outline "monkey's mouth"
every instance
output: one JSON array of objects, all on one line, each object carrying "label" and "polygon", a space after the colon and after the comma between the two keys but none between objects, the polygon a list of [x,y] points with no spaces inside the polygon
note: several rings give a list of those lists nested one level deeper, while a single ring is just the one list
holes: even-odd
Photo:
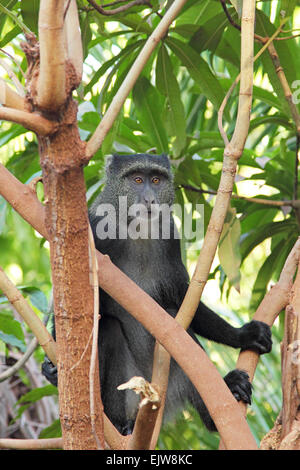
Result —
[{"label": "monkey's mouth", "polygon": [[145,206],[145,210],[140,212],[139,219],[144,220],[150,221],[151,220],[155,220],[158,218],[159,212],[159,211],[155,205],[151,205],[153,206]]}]

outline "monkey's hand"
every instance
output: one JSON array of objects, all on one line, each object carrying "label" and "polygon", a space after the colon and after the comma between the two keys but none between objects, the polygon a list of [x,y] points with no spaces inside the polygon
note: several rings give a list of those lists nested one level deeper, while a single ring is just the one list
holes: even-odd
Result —
[{"label": "monkey's hand", "polygon": [[272,348],[271,329],[266,323],[254,320],[240,328],[240,346],[242,350],[250,349],[262,354],[270,352]]},{"label": "monkey's hand", "polygon": [[53,364],[46,355],[45,358],[43,365],[42,363],[42,373],[52,385],[57,386],[57,367],[53,365]]},{"label": "monkey's hand", "polygon": [[249,380],[249,375],[245,371],[238,369],[234,369],[225,376],[224,379],[225,382],[236,399],[238,401],[242,401],[250,405],[251,403],[252,386]]}]

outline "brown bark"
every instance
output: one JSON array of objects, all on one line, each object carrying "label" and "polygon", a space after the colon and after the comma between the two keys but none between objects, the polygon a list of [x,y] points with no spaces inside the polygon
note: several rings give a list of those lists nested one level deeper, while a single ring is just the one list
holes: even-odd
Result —
[{"label": "brown bark", "polygon": [[298,271],[292,291],[290,304],[287,306],[285,314],[285,333],[282,345],[282,387],[283,397],[282,420],[282,425],[279,449],[300,450],[300,358],[300,327],[299,323],[300,315],[300,271],[298,265]]},{"label": "brown bark", "polygon": [[[89,384],[90,345],[84,355],[93,326],[93,291],[89,277],[88,220],[85,195],[86,191],[81,160],[84,153],[84,145],[80,140],[76,123],[76,104],[70,100],[58,132],[54,135],[46,139],[39,138],[41,163],[46,201],[45,215],[46,229],[49,235],[55,315],[60,413],[64,444],[64,449],[89,449],[96,448],[95,441],[91,430],[90,407],[88,385],[85,389],[78,384]],[[98,418],[101,411],[98,406],[95,413]],[[97,424],[97,434],[102,435]],[[97,384],[99,389],[99,376]]]}]

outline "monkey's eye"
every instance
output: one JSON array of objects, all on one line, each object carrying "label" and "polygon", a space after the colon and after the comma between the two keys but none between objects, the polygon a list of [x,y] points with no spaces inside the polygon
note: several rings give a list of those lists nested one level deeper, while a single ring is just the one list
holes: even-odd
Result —
[{"label": "monkey's eye", "polygon": [[143,183],[143,179],[140,177],[138,176],[134,178],[135,183],[140,184],[141,184]]},{"label": "monkey's eye", "polygon": [[157,184],[159,184],[160,180],[160,178],[158,177],[153,177],[152,179],[152,183]]}]

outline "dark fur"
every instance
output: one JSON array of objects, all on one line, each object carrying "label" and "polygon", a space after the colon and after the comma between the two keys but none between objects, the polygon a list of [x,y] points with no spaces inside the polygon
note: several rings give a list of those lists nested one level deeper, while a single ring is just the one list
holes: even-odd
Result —
[{"label": "dark fur", "polygon": [[[132,279],[174,318],[186,293],[189,281],[187,271],[181,260],[180,241],[174,237],[168,240],[139,239],[135,240],[99,240],[96,235],[96,228],[100,218],[95,215],[99,204],[110,203],[118,210],[118,195],[129,196],[129,204],[140,202],[147,205],[150,197],[151,202],[172,204],[174,196],[173,181],[168,158],[164,155],[159,156],[143,154],[141,155],[115,156],[110,159],[107,169],[107,181],[104,189],[92,206],[90,212],[90,223],[94,234],[96,247],[101,252],[109,255],[113,263]],[[127,381],[134,376],[142,376],[151,381],[154,339],[132,316],[104,292],[100,289],[101,315],[99,341],[99,358],[102,398],[105,412],[114,425],[123,433],[130,432],[134,423],[139,397],[132,391],[118,391],[117,386]],[[200,303],[188,333],[200,345],[195,333],[207,338],[236,348],[256,349],[260,354],[271,351],[271,336],[270,329],[265,323],[253,321],[240,328],[234,328],[202,303]],[[201,398],[193,385],[172,358],[165,412],[165,419],[189,402],[197,409],[209,430],[216,429]],[[224,379],[236,398],[250,403],[251,395],[251,387],[246,372],[235,370],[228,374]],[[146,178],[154,174],[162,177],[164,184],[156,190],[150,188],[133,191],[130,182],[130,174],[143,174]],[[49,374],[49,364],[43,367],[44,374],[53,382],[53,374]],[[173,226],[172,216],[169,223]]]}]

